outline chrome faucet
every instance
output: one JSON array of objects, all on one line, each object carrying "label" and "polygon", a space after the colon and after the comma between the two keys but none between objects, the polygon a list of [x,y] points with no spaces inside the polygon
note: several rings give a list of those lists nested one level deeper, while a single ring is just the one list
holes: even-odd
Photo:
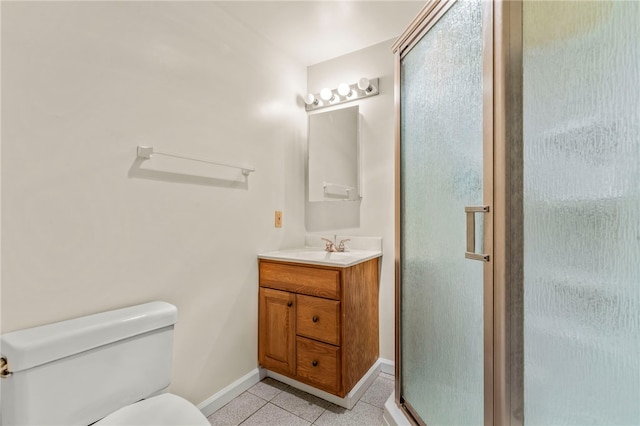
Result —
[{"label": "chrome faucet", "polygon": [[344,252],[346,248],[344,243],[350,241],[350,239],[346,239],[342,240],[337,244],[336,243],[337,236],[335,234],[333,242],[329,239],[325,238],[321,238],[325,243],[325,251],[330,252]]}]

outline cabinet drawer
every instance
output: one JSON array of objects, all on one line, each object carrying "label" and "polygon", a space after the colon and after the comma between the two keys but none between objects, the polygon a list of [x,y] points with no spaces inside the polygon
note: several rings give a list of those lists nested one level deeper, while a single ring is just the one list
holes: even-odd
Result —
[{"label": "cabinet drawer", "polygon": [[272,262],[261,261],[259,265],[259,285],[263,286],[288,291],[333,299],[339,299],[340,291],[340,272],[337,270],[317,268]]},{"label": "cabinet drawer", "polygon": [[332,393],[336,393],[340,391],[341,376],[340,375],[340,348],[327,344],[318,342],[302,337],[297,337],[297,377],[302,381],[309,384]]},{"label": "cabinet drawer", "polygon": [[340,302],[335,300],[331,300],[315,297],[301,295],[297,295],[297,312],[296,316],[297,334],[314,339],[335,345],[340,345]]}]

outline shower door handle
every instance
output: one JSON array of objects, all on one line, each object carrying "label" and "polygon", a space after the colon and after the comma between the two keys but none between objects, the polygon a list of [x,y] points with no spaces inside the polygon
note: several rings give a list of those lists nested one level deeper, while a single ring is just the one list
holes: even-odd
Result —
[{"label": "shower door handle", "polygon": [[475,251],[475,213],[489,213],[489,206],[465,206],[467,229],[465,258],[475,260],[486,262],[489,262],[490,258],[489,254],[477,253]]}]

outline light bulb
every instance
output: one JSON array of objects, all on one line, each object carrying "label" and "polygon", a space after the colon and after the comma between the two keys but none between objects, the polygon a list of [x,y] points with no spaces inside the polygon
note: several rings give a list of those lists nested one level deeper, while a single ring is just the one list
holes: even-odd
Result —
[{"label": "light bulb", "polygon": [[313,94],[309,94],[305,97],[305,101],[304,99],[306,105],[318,105],[319,101]]},{"label": "light bulb", "polygon": [[338,87],[338,93],[340,96],[347,97],[351,95],[351,90],[350,86],[346,83],[341,83]]},{"label": "light bulb", "polygon": [[368,78],[363,77],[359,80],[358,84],[358,88],[361,90],[367,92],[365,93],[369,93],[374,90],[373,89]]},{"label": "light bulb", "polygon": [[332,102],[335,98],[335,96],[331,90],[332,89],[327,88],[323,88],[320,93],[320,96],[323,100]]}]

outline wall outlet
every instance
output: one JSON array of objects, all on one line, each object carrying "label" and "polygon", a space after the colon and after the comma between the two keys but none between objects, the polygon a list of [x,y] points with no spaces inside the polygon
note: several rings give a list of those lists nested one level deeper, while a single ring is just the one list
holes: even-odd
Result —
[{"label": "wall outlet", "polygon": [[282,226],[282,212],[280,211],[275,211],[275,227],[277,228],[281,228]]}]

